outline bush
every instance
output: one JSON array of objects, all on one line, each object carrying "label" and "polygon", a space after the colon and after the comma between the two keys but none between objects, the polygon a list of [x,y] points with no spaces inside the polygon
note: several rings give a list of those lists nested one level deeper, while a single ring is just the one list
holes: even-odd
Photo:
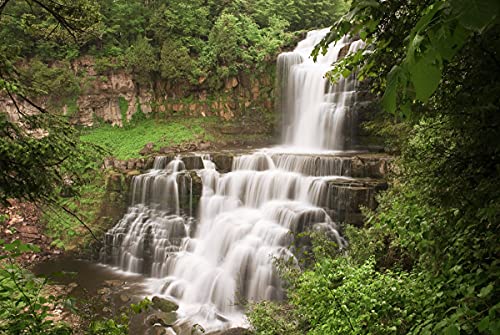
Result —
[{"label": "bush", "polygon": [[29,245],[25,245],[18,240],[10,244],[6,244],[0,240],[0,246],[3,249],[0,258],[0,334],[16,334],[37,335],[41,334],[52,335],[64,335],[73,333],[67,325],[55,322],[50,319],[55,316],[51,314],[51,308],[64,303],[63,298],[47,294],[42,291],[47,283],[46,279],[37,278],[30,272],[21,268],[13,262],[13,258],[27,251],[39,251],[36,247]]}]

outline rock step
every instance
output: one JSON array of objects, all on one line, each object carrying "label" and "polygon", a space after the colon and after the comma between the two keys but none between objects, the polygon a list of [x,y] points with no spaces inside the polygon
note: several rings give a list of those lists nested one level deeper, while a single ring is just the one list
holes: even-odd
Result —
[{"label": "rock step", "polygon": [[[283,170],[300,173],[307,176],[343,176],[357,178],[383,178],[390,172],[392,157],[381,153],[357,153],[336,155],[320,154],[298,154],[270,153],[266,155],[262,154],[262,162],[271,158],[275,166]],[[231,172],[234,167],[233,163],[236,159],[241,160],[253,153],[251,152],[237,151],[226,151],[222,152],[208,152],[206,153],[215,164],[217,170],[221,173]],[[124,161],[113,159],[105,159],[104,168],[114,168],[125,172],[135,170],[144,171],[153,168],[154,157],[146,158],[141,158]],[[180,154],[180,158],[183,162],[186,170],[195,170],[204,168],[203,161],[201,156],[193,153]],[[165,164],[179,156],[179,154],[165,154]],[[267,169],[266,164],[259,164],[260,170]]]},{"label": "rock step", "polygon": [[387,189],[388,185],[385,180],[368,178],[343,180],[339,179],[328,181],[327,194],[323,198],[325,202],[319,205],[326,209],[333,221],[341,223],[345,223],[357,226],[363,226],[363,216],[360,208],[364,207],[373,210],[378,206],[375,195],[379,192]]},{"label": "rock step", "polygon": [[[357,178],[383,178],[390,172],[392,157],[384,154],[374,153],[365,153],[346,155],[317,155],[273,153],[268,155],[272,160],[276,167],[288,171],[300,173],[307,176],[343,176]],[[222,173],[231,172],[234,167],[233,163],[235,159],[244,159],[245,153],[220,152],[209,154],[210,158],[215,164],[218,171]],[[265,167],[258,170],[265,170],[266,164],[261,164]],[[263,160],[268,159],[263,155]]]},{"label": "rock step", "polygon": [[[358,226],[363,225],[363,219],[361,208],[365,207],[372,210],[376,208],[378,204],[375,197],[378,192],[386,190],[388,186],[385,180],[381,179],[365,178],[337,178],[326,181],[327,186],[324,190],[324,194],[320,196],[321,201],[317,205],[322,208],[324,208],[334,221],[340,223],[346,223]],[[203,186],[201,179],[195,171],[191,170],[187,170],[178,174],[177,179],[179,186],[179,202],[181,210],[186,214],[193,216],[197,213],[199,203],[202,193]]]}]

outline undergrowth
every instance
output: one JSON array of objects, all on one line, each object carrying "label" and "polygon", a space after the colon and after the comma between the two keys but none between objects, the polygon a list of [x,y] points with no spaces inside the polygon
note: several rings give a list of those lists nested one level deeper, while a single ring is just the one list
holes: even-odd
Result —
[{"label": "undergrowth", "polygon": [[81,139],[83,140],[103,147],[110,155],[119,159],[127,159],[140,157],[139,151],[148,143],[154,143],[156,148],[179,145],[184,143],[204,140],[209,141],[213,140],[213,135],[208,132],[205,127],[206,124],[213,124],[214,120],[210,119],[184,118],[185,119],[165,120],[156,120],[150,119],[138,121],[131,127],[120,128],[109,125],[103,125],[99,127],[85,130],[82,131]]}]

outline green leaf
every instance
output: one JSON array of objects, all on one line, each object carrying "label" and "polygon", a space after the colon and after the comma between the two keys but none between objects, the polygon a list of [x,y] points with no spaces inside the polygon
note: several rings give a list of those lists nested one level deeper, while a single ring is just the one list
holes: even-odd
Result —
[{"label": "green leaf", "polygon": [[493,284],[491,283],[487,286],[482,288],[479,294],[478,293],[478,297],[482,298],[486,297],[492,292],[493,288]]},{"label": "green leaf", "polygon": [[394,113],[396,109],[397,95],[397,88],[399,80],[400,75],[402,70],[400,66],[394,66],[389,73],[387,82],[387,86],[382,99],[382,105],[384,109],[391,113]]},{"label": "green leaf", "polygon": [[444,330],[444,334],[447,335],[458,335],[460,334],[460,330],[458,326],[454,324],[451,325],[450,325]]},{"label": "green leaf", "polygon": [[423,55],[414,62],[409,64],[410,77],[416,92],[416,98],[425,103],[435,91],[437,88],[441,79],[442,69],[442,59],[435,49],[429,48],[423,54]]},{"label": "green leaf", "polygon": [[490,322],[489,316],[485,316],[479,323],[478,325],[478,329],[481,333],[482,332],[489,328]]},{"label": "green leaf", "polygon": [[479,32],[483,31],[486,27],[489,24],[499,15],[500,9],[500,2],[497,0],[452,0],[452,6],[458,13],[460,23],[467,28]]}]

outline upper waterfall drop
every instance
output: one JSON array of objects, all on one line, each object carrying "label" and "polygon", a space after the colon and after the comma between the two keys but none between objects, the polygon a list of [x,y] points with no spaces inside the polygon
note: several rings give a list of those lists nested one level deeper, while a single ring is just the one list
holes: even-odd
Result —
[{"label": "upper waterfall drop", "polygon": [[[360,40],[354,41],[346,36],[336,43],[331,45],[325,55],[319,55],[315,63],[310,55],[314,48],[331,29],[328,28],[309,32],[304,40],[299,43],[293,52],[287,52],[280,54],[277,61],[278,95],[278,109],[281,114],[283,127],[282,131],[283,141],[285,145],[298,148],[320,150],[345,150],[351,148],[352,136],[351,132],[356,116],[351,114],[352,106],[356,99],[356,82],[353,74],[347,78],[342,78],[336,83],[332,85],[325,76],[332,66],[340,57],[364,47],[364,42]],[[341,53],[347,48],[347,52]]]}]

